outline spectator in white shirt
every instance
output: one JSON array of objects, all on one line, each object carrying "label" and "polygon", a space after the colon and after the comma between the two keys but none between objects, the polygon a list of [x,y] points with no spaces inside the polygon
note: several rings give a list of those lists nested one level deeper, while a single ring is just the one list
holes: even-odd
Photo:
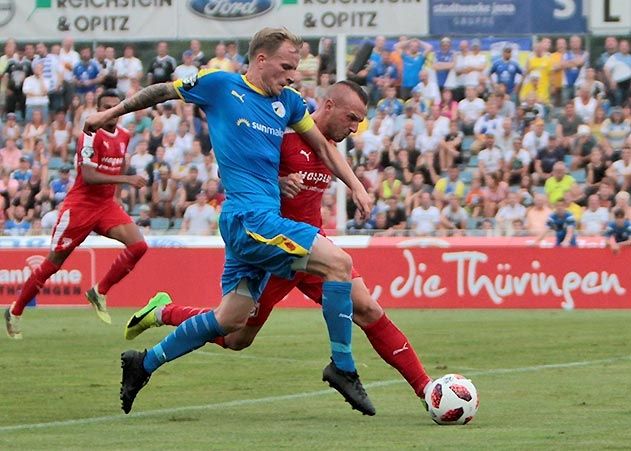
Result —
[{"label": "spectator in white shirt", "polygon": [[580,224],[582,235],[589,236],[600,236],[605,229],[609,220],[609,213],[607,208],[600,206],[600,200],[597,194],[593,194],[588,197],[587,206],[582,215],[580,220]]},{"label": "spectator in white shirt", "polygon": [[536,119],[533,124],[533,128],[523,136],[523,146],[530,154],[532,159],[535,159],[541,150],[548,147],[549,141],[549,133],[545,129],[545,122],[541,119]]},{"label": "spectator in white shirt", "polygon": [[26,122],[31,122],[34,110],[40,110],[44,121],[48,120],[49,100],[48,94],[49,90],[48,84],[43,76],[44,64],[40,61],[33,63],[33,74],[25,79],[22,88],[24,94],[26,98],[25,102],[26,108],[26,113],[25,118]]},{"label": "spectator in white shirt", "polygon": [[519,220],[523,223],[525,223],[527,210],[523,205],[518,202],[518,197],[517,193],[510,192],[507,196],[505,204],[500,208],[495,217],[497,226],[500,232],[509,236],[513,235],[513,231],[512,228],[514,221]]},{"label": "spectator in white shirt", "polygon": [[484,112],[486,107],[484,101],[477,96],[476,88],[472,87],[468,87],[465,91],[465,98],[458,103],[458,111],[459,117],[463,125],[463,132],[468,135],[473,134],[473,126],[478,119]]},{"label": "spectator in white shirt", "polygon": [[484,135],[490,133],[496,136],[502,133],[502,125],[504,121],[504,118],[498,115],[497,105],[494,99],[490,99],[486,104],[486,113],[479,117],[477,121],[475,122],[473,130],[476,139],[471,148],[474,153],[480,150],[482,145],[484,144]]},{"label": "spectator in white shirt", "polygon": [[184,213],[181,231],[182,234],[197,235],[210,235],[215,232],[217,225],[217,213],[213,207],[209,205],[207,195],[205,190],[203,190],[196,196],[196,202],[188,207]]},{"label": "spectator in white shirt", "polygon": [[401,132],[404,128],[408,122],[412,122],[413,126],[414,133],[418,134],[423,132],[425,128],[424,120],[422,116],[415,112],[415,107],[413,103],[407,100],[404,107],[404,113],[396,117],[394,123],[394,129],[395,135]]},{"label": "spectator in white shirt", "polygon": [[422,192],[419,197],[419,205],[410,212],[409,222],[412,233],[417,236],[427,236],[432,235],[436,231],[439,224],[441,216],[438,208],[432,204],[432,198],[430,193]]},{"label": "spectator in white shirt", "polygon": [[469,217],[465,209],[461,206],[459,198],[454,193],[447,196],[448,204],[442,209],[441,213],[440,228],[446,230],[448,235],[462,235],[467,227],[467,222]]},{"label": "spectator in white shirt", "polygon": [[135,153],[131,156],[130,161],[130,166],[135,170],[135,174],[148,178],[148,173],[147,175],[146,168],[154,161],[154,157],[148,153],[148,144],[146,140],[142,140],[137,143],[135,149]]},{"label": "spectator in white shirt", "polygon": [[481,176],[483,177],[488,174],[499,173],[502,168],[503,156],[501,150],[495,146],[495,135],[489,132],[484,135],[484,148],[479,152],[478,159],[478,169]]},{"label": "spectator in white shirt", "polygon": [[467,53],[461,61],[460,71],[462,74],[462,82],[465,87],[476,87],[476,89],[482,80],[483,75],[487,68],[487,58],[480,50],[480,43],[479,39],[472,39],[471,46],[472,51]]},{"label": "spectator in white shirt", "polygon": [[589,88],[586,86],[582,86],[578,88],[578,95],[574,99],[574,104],[577,115],[582,119],[584,123],[589,124],[593,122],[594,117],[596,109],[598,106],[598,101],[593,97],[591,95]]},{"label": "spectator in white shirt", "polygon": [[167,102],[163,104],[163,114],[159,117],[163,125],[163,132],[166,134],[173,132],[173,133],[177,132],[181,119],[178,115],[173,113],[173,105]]},{"label": "spectator in white shirt", "polygon": [[175,142],[176,138],[176,133],[172,132],[165,135],[163,144],[165,152],[164,160],[168,163],[171,168],[173,168],[179,165],[183,162],[184,153],[180,147],[176,146]]},{"label": "spectator in white shirt", "polygon": [[421,81],[414,87],[412,91],[417,91],[421,93],[421,98],[427,101],[432,105],[435,104],[439,104],[441,99],[440,91],[437,83],[431,79],[427,70],[422,70],[419,75]]},{"label": "spectator in white shirt", "polygon": [[614,161],[611,165],[607,170],[607,175],[615,179],[618,185],[621,186],[624,184],[624,180],[626,176],[631,175],[631,144],[625,144],[622,151],[621,159]]},{"label": "spectator in white shirt", "polygon": [[177,132],[175,140],[175,146],[181,148],[182,152],[191,152],[194,137],[189,131],[189,127],[188,123],[184,122],[180,122]]},{"label": "spectator in white shirt", "polygon": [[377,150],[380,154],[383,149],[384,145],[384,140],[385,136],[380,133],[381,120],[377,118],[374,118],[369,129],[364,132],[361,136],[363,143],[363,154],[366,158],[371,152]]},{"label": "spectator in white shirt", "polygon": [[174,74],[176,79],[185,79],[196,75],[199,69],[197,67],[193,62],[193,52],[190,50],[186,50],[182,56],[182,64],[178,65],[175,70]]},{"label": "spectator in white shirt", "polygon": [[127,95],[132,85],[132,81],[139,81],[142,77],[143,70],[141,61],[134,56],[134,47],[131,45],[126,45],[123,52],[123,56],[116,59],[114,66],[118,82],[117,84],[117,88],[123,95]]},{"label": "spectator in white shirt", "polygon": [[426,122],[426,128],[425,133],[420,134],[416,139],[415,148],[422,154],[430,152],[435,155],[438,153],[439,147],[443,141],[443,136],[435,130],[434,123],[433,119]]}]

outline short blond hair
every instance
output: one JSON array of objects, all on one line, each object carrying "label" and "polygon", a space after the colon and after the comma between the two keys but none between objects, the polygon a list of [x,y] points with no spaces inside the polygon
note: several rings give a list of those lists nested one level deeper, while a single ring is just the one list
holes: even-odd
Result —
[{"label": "short blond hair", "polygon": [[270,55],[275,53],[284,42],[289,42],[298,49],[300,48],[303,42],[302,38],[292,33],[285,28],[276,28],[266,27],[256,33],[250,42],[248,53],[250,62],[253,62],[256,57],[257,52],[261,51],[261,50]]}]

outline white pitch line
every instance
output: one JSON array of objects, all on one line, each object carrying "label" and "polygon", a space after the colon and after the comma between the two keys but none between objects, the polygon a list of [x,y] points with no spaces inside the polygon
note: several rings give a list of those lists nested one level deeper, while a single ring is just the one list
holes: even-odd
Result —
[{"label": "white pitch line", "polygon": [[[237,407],[315,397],[336,393],[331,389],[321,390],[269,397],[229,401],[217,403],[150,410],[126,415],[121,414],[47,422],[15,425],[0,427],[0,433],[18,431],[91,424],[112,421],[168,415],[184,412],[192,412]],[[466,373],[468,377],[490,375],[531,372],[535,372],[550,369],[558,369],[580,367],[631,360],[631,355],[597,360],[581,361],[513,368],[500,368]],[[375,388],[404,383],[403,379],[394,379],[392,380],[380,381],[364,384],[364,388]]]}]

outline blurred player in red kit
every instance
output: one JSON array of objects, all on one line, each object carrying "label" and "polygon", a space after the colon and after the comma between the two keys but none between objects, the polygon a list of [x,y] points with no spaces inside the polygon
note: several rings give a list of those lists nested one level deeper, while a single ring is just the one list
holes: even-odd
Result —
[{"label": "blurred player in red kit", "polygon": [[[281,205],[282,216],[297,221],[306,222],[320,228],[320,234],[324,235],[322,228],[321,205],[323,193],[328,187],[331,180],[331,173],[324,164],[298,133],[286,132],[282,140],[280,168],[282,198]],[[391,321],[381,307],[371,296],[359,273],[353,268],[351,294],[353,305],[352,320],[363,330],[373,347],[383,360],[398,370],[423,401],[425,387],[431,381],[407,337]],[[246,327],[215,340],[216,344],[234,350],[242,350],[250,345],[268,318],[274,306],[284,298],[293,288],[297,288],[314,301],[321,303],[323,279],[300,271],[292,281],[272,276],[260,298],[258,311],[249,318]],[[337,82],[330,88],[324,101],[312,116],[316,124],[328,140],[340,142],[356,129],[358,119],[353,111],[351,91],[351,82]],[[125,331],[125,337],[131,340],[148,328],[164,325],[176,326],[196,314],[210,310],[176,305],[172,304],[169,295],[161,292],[152,298],[144,308],[138,311],[130,318]]]},{"label": "blurred player in red kit", "polygon": [[[111,320],[106,307],[106,295],[110,288],[129,273],[147,250],[147,245],[140,231],[115,198],[118,184],[128,184],[140,189],[147,181],[139,175],[124,175],[126,151],[130,136],[126,130],[118,126],[116,118],[90,137],[84,134],[77,142],[77,176],[76,181],[63,202],[52,236],[50,253],[41,265],[35,269],[22,288],[19,298],[5,312],[5,320],[8,337],[15,339],[22,339],[20,320],[26,304],[37,295],[47,280],[58,271],[64,262],[77,246],[92,232],[114,239],[124,244],[126,248],[117,258],[103,279],[86,293],[87,301],[93,305],[99,318],[110,325]],[[98,110],[103,111],[117,105],[121,100],[117,91],[106,90],[98,98]]]}]

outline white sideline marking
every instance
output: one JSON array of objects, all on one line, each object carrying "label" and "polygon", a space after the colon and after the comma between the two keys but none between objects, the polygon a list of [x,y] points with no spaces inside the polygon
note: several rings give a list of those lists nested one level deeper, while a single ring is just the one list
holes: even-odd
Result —
[{"label": "white sideline marking", "polygon": [[[315,397],[336,393],[331,389],[321,390],[284,395],[259,398],[238,400],[207,404],[150,410],[125,415],[121,414],[47,422],[15,425],[0,427],[0,433],[7,432],[49,428],[97,423],[120,420],[131,418],[140,418],[174,414],[182,412],[191,412],[236,407]],[[631,355],[627,355],[605,359],[569,362],[554,364],[546,364],[526,367],[510,368],[501,368],[471,372],[467,372],[467,376],[478,376],[530,372],[535,372],[548,369],[557,369],[579,367],[618,362],[619,361],[631,360]],[[379,381],[365,384],[364,388],[372,388],[381,387],[404,383],[404,379],[395,379],[391,380]]]}]

